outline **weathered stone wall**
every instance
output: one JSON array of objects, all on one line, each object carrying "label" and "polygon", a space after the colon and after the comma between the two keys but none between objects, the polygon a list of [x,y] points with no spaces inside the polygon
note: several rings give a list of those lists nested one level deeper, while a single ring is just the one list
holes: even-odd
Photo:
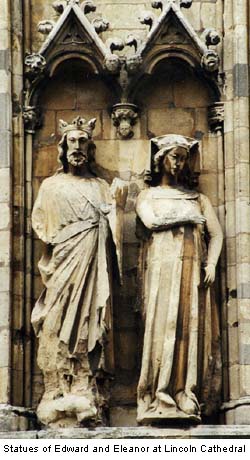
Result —
[{"label": "weathered stone wall", "polygon": [[[0,369],[0,403],[12,403],[18,405],[36,405],[42,391],[42,380],[35,358],[35,343],[30,326],[30,310],[42,288],[37,266],[42,247],[35,237],[31,240],[30,217],[31,207],[42,179],[52,174],[57,168],[57,153],[56,148],[58,119],[71,120],[76,114],[97,118],[95,141],[97,147],[96,158],[100,175],[110,181],[115,175],[129,181],[129,195],[126,209],[124,243],[124,284],[122,288],[116,286],[114,311],[116,371],[112,392],[112,404],[121,408],[113,418],[113,423],[134,424],[133,407],[136,401],[136,387],[140,362],[141,320],[136,308],[136,269],[139,243],[135,236],[134,201],[143,184],[143,171],[147,160],[149,140],[152,136],[173,132],[192,136],[201,140],[200,177],[200,190],[209,196],[218,214],[225,233],[225,250],[221,257],[220,274],[220,293],[224,364],[224,400],[230,402],[225,407],[228,423],[250,423],[247,406],[250,402],[249,317],[250,280],[249,157],[249,52],[247,48],[249,27],[248,0],[194,0],[191,9],[182,11],[196,31],[202,33],[206,27],[214,27],[224,39],[217,48],[221,57],[222,85],[222,97],[225,101],[225,129],[224,142],[219,134],[209,133],[207,121],[207,106],[213,102],[214,96],[209,87],[180,62],[161,65],[155,75],[139,88],[136,97],[140,112],[133,140],[119,141],[108,111],[113,103],[113,90],[91,74],[87,74],[80,63],[74,62],[62,68],[44,90],[40,101],[44,119],[43,127],[34,136],[33,156],[28,156],[32,135],[26,136],[26,146],[24,142],[21,106],[23,101],[22,86],[23,81],[22,70],[23,53],[37,52],[45,38],[37,32],[37,23],[44,19],[56,19],[51,0],[34,0],[16,1],[0,0],[0,29],[1,35],[0,58],[1,103],[5,109],[1,110],[0,191],[0,341],[1,348]],[[146,35],[147,29],[136,19],[144,9],[150,9],[150,3],[142,0],[96,0],[97,11],[110,21],[110,29],[102,34],[103,40],[115,36],[125,38],[129,32]],[[11,123],[11,87],[12,85],[13,123]],[[131,408],[125,412],[125,419],[121,420],[125,407]],[[12,233],[12,217],[14,217],[14,232]],[[29,243],[24,246],[24,236]],[[12,78],[10,70],[12,54]],[[14,185],[12,203],[12,181]]]},{"label": "weathered stone wall", "polygon": [[[136,402],[136,388],[140,363],[141,325],[141,318],[136,310],[138,241],[135,235],[135,223],[134,202],[139,191],[143,186],[143,173],[148,157],[149,139],[153,136],[174,132],[195,137],[202,141],[200,165],[201,171],[200,186],[202,191],[210,197],[215,208],[223,203],[223,198],[219,198],[218,188],[220,183],[219,178],[222,173],[218,163],[218,144],[216,136],[209,134],[207,120],[207,106],[213,102],[214,96],[206,83],[202,82],[184,65],[177,61],[175,64],[161,65],[154,76],[138,88],[136,99],[141,111],[132,140],[124,141],[118,140],[116,130],[111,121],[109,110],[114,102],[112,90],[92,75],[87,75],[81,64],[76,62],[63,66],[43,91],[40,102],[43,114],[43,127],[37,131],[34,139],[33,156],[32,202],[34,200],[42,180],[53,173],[57,167],[57,156],[56,143],[59,138],[57,128],[59,119],[71,120],[74,116],[81,114],[86,117],[97,117],[97,125],[95,133],[96,159],[100,175],[110,181],[113,177],[118,176],[130,182],[129,195],[126,209],[124,243],[124,283],[121,289],[116,287],[114,314],[116,366],[116,375],[112,392],[112,405],[134,406]],[[110,21],[110,29],[101,36],[104,40],[113,36],[125,38],[130,31],[145,36],[147,31],[144,25],[140,24],[138,17],[143,10],[150,9],[150,2],[136,1],[101,1],[97,3],[97,11]],[[215,26],[220,33],[222,28],[221,1],[195,2],[190,10],[185,10],[185,14],[197,32],[202,32],[207,26]],[[32,0],[26,10],[30,15],[31,30],[27,30],[28,21],[26,17],[26,35],[25,46],[28,51],[37,52],[44,40],[43,36],[37,32],[37,23],[45,18],[56,19],[50,1]],[[34,235],[33,246],[32,282],[29,290],[33,305],[42,289],[42,285],[37,267],[37,263],[41,254],[41,244]],[[41,375],[36,365],[35,342],[33,341],[32,363],[31,402],[35,407],[43,391]],[[15,391],[14,401],[20,405],[20,385]],[[27,336],[22,339],[22,349],[27,351]],[[211,24],[211,20],[216,17],[216,24]],[[22,329],[17,321],[16,326],[17,330]],[[19,356],[18,350],[14,350],[14,356]],[[21,281],[16,281],[17,289]],[[22,372],[24,364],[20,363]]]}]

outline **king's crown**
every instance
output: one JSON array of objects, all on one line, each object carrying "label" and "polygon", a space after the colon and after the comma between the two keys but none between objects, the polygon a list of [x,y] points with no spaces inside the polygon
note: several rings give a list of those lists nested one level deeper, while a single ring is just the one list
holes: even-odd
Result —
[{"label": "king's crown", "polygon": [[70,131],[75,130],[79,130],[84,132],[88,134],[89,138],[92,138],[93,130],[94,132],[96,122],[96,118],[91,119],[87,123],[87,120],[79,116],[78,116],[70,123],[68,123],[63,120],[59,120],[59,128],[62,135]]}]

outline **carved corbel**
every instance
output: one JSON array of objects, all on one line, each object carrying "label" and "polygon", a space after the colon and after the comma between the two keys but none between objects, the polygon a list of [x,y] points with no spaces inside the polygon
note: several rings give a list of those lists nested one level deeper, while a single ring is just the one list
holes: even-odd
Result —
[{"label": "carved corbel", "polygon": [[126,69],[129,75],[133,75],[137,73],[140,68],[142,64],[142,59],[140,55],[138,54],[134,54],[136,55],[129,56],[126,60]]},{"label": "carved corbel", "polygon": [[40,54],[32,53],[34,54],[27,55],[25,59],[25,63],[26,67],[25,71],[26,83],[26,89],[30,89],[31,85],[33,85],[35,81],[39,81],[43,76],[45,74],[46,64],[46,59]]},{"label": "carved corbel", "polygon": [[121,68],[121,62],[118,56],[114,54],[108,54],[105,59],[104,66],[104,67],[110,74],[115,75],[119,74],[119,72]]},{"label": "carved corbel", "polygon": [[133,126],[134,126],[138,117],[138,108],[135,104],[129,103],[118,103],[113,106],[112,113],[112,117],[113,123],[117,128],[117,132],[119,137],[124,140],[132,138],[134,134],[133,130]]},{"label": "carved corbel", "polygon": [[23,108],[23,118],[24,122],[25,132],[30,134],[34,134],[37,128],[41,127],[42,121],[41,113],[39,109],[37,107],[33,106],[27,106]]},{"label": "carved corbel", "polygon": [[109,39],[106,42],[106,46],[109,51],[109,52],[106,56],[104,64],[106,70],[110,73],[114,75],[117,75],[120,71],[122,63],[119,57],[115,54],[113,54],[115,50],[116,51],[122,51],[125,45],[123,40],[119,38],[113,37],[115,38]]},{"label": "carved corbel", "polygon": [[125,46],[134,47],[135,53],[136,54],[127,57],[126,60],[126,66],[125,66],[128,73],[128,74],[133,75],[137,73],[142,63],[142,59],[140,53],[137,53],[138,48],[142,45],[142,41],[140,37],[136,35],[132,34],[130,34],[126,37],[125,42]]},{"label": "carved corbel", "polygon": [[210,73],[217,71],[219,67],[219,61],[220,63],[219,57],[217,52],[213,50],[207,50],[202,57],[201,62],[202,67],[207,71]]},{"label": "carved corbel", "polygon": [[26,56],[25,60],[25,64],[29,69],[28,73],[27,71],[27,76],[30,76],[33,80],[33,78],[41,73],[42,73],[46,66],[46,59],[40,54],[33,53]]},{"label": "carved corbel", "polygon": [[224,118],[224,103],[222,102],[216,102],[208,107],[208,122],[210,130],[210,131],[215,132],[221,131],[223,130]]}]

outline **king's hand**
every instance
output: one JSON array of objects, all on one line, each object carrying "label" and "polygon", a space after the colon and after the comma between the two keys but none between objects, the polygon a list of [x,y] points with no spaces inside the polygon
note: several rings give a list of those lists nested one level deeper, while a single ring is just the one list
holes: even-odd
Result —
[{"label": "king's hand", "polygon": [[128,186],[126,182],[118,178],[115,178],[112,183],[110,189],[111,196],[116,202],[117,206],[121,207],[123,209],[125,208],[128,192]]}]

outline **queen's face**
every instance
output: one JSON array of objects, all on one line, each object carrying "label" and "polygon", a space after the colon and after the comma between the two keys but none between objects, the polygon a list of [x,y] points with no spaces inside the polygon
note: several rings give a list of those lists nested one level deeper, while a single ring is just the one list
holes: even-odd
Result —
[{"label": "queen's face", "polygon": [[166,154],[162,162],[162,174],[164,175],[168,174],[166,175],[178,176],[179,173],[183,170],[187,157],[187,151],[185,148],[176,146],[167,153]]},{"label": "queen's face", "polygon": [[88,149],[89,141],[88,134],[82,131],[78,130],[73,130],[68,132],[67,137],[67,160],[72,166],[79,167],[88,162]]}]

